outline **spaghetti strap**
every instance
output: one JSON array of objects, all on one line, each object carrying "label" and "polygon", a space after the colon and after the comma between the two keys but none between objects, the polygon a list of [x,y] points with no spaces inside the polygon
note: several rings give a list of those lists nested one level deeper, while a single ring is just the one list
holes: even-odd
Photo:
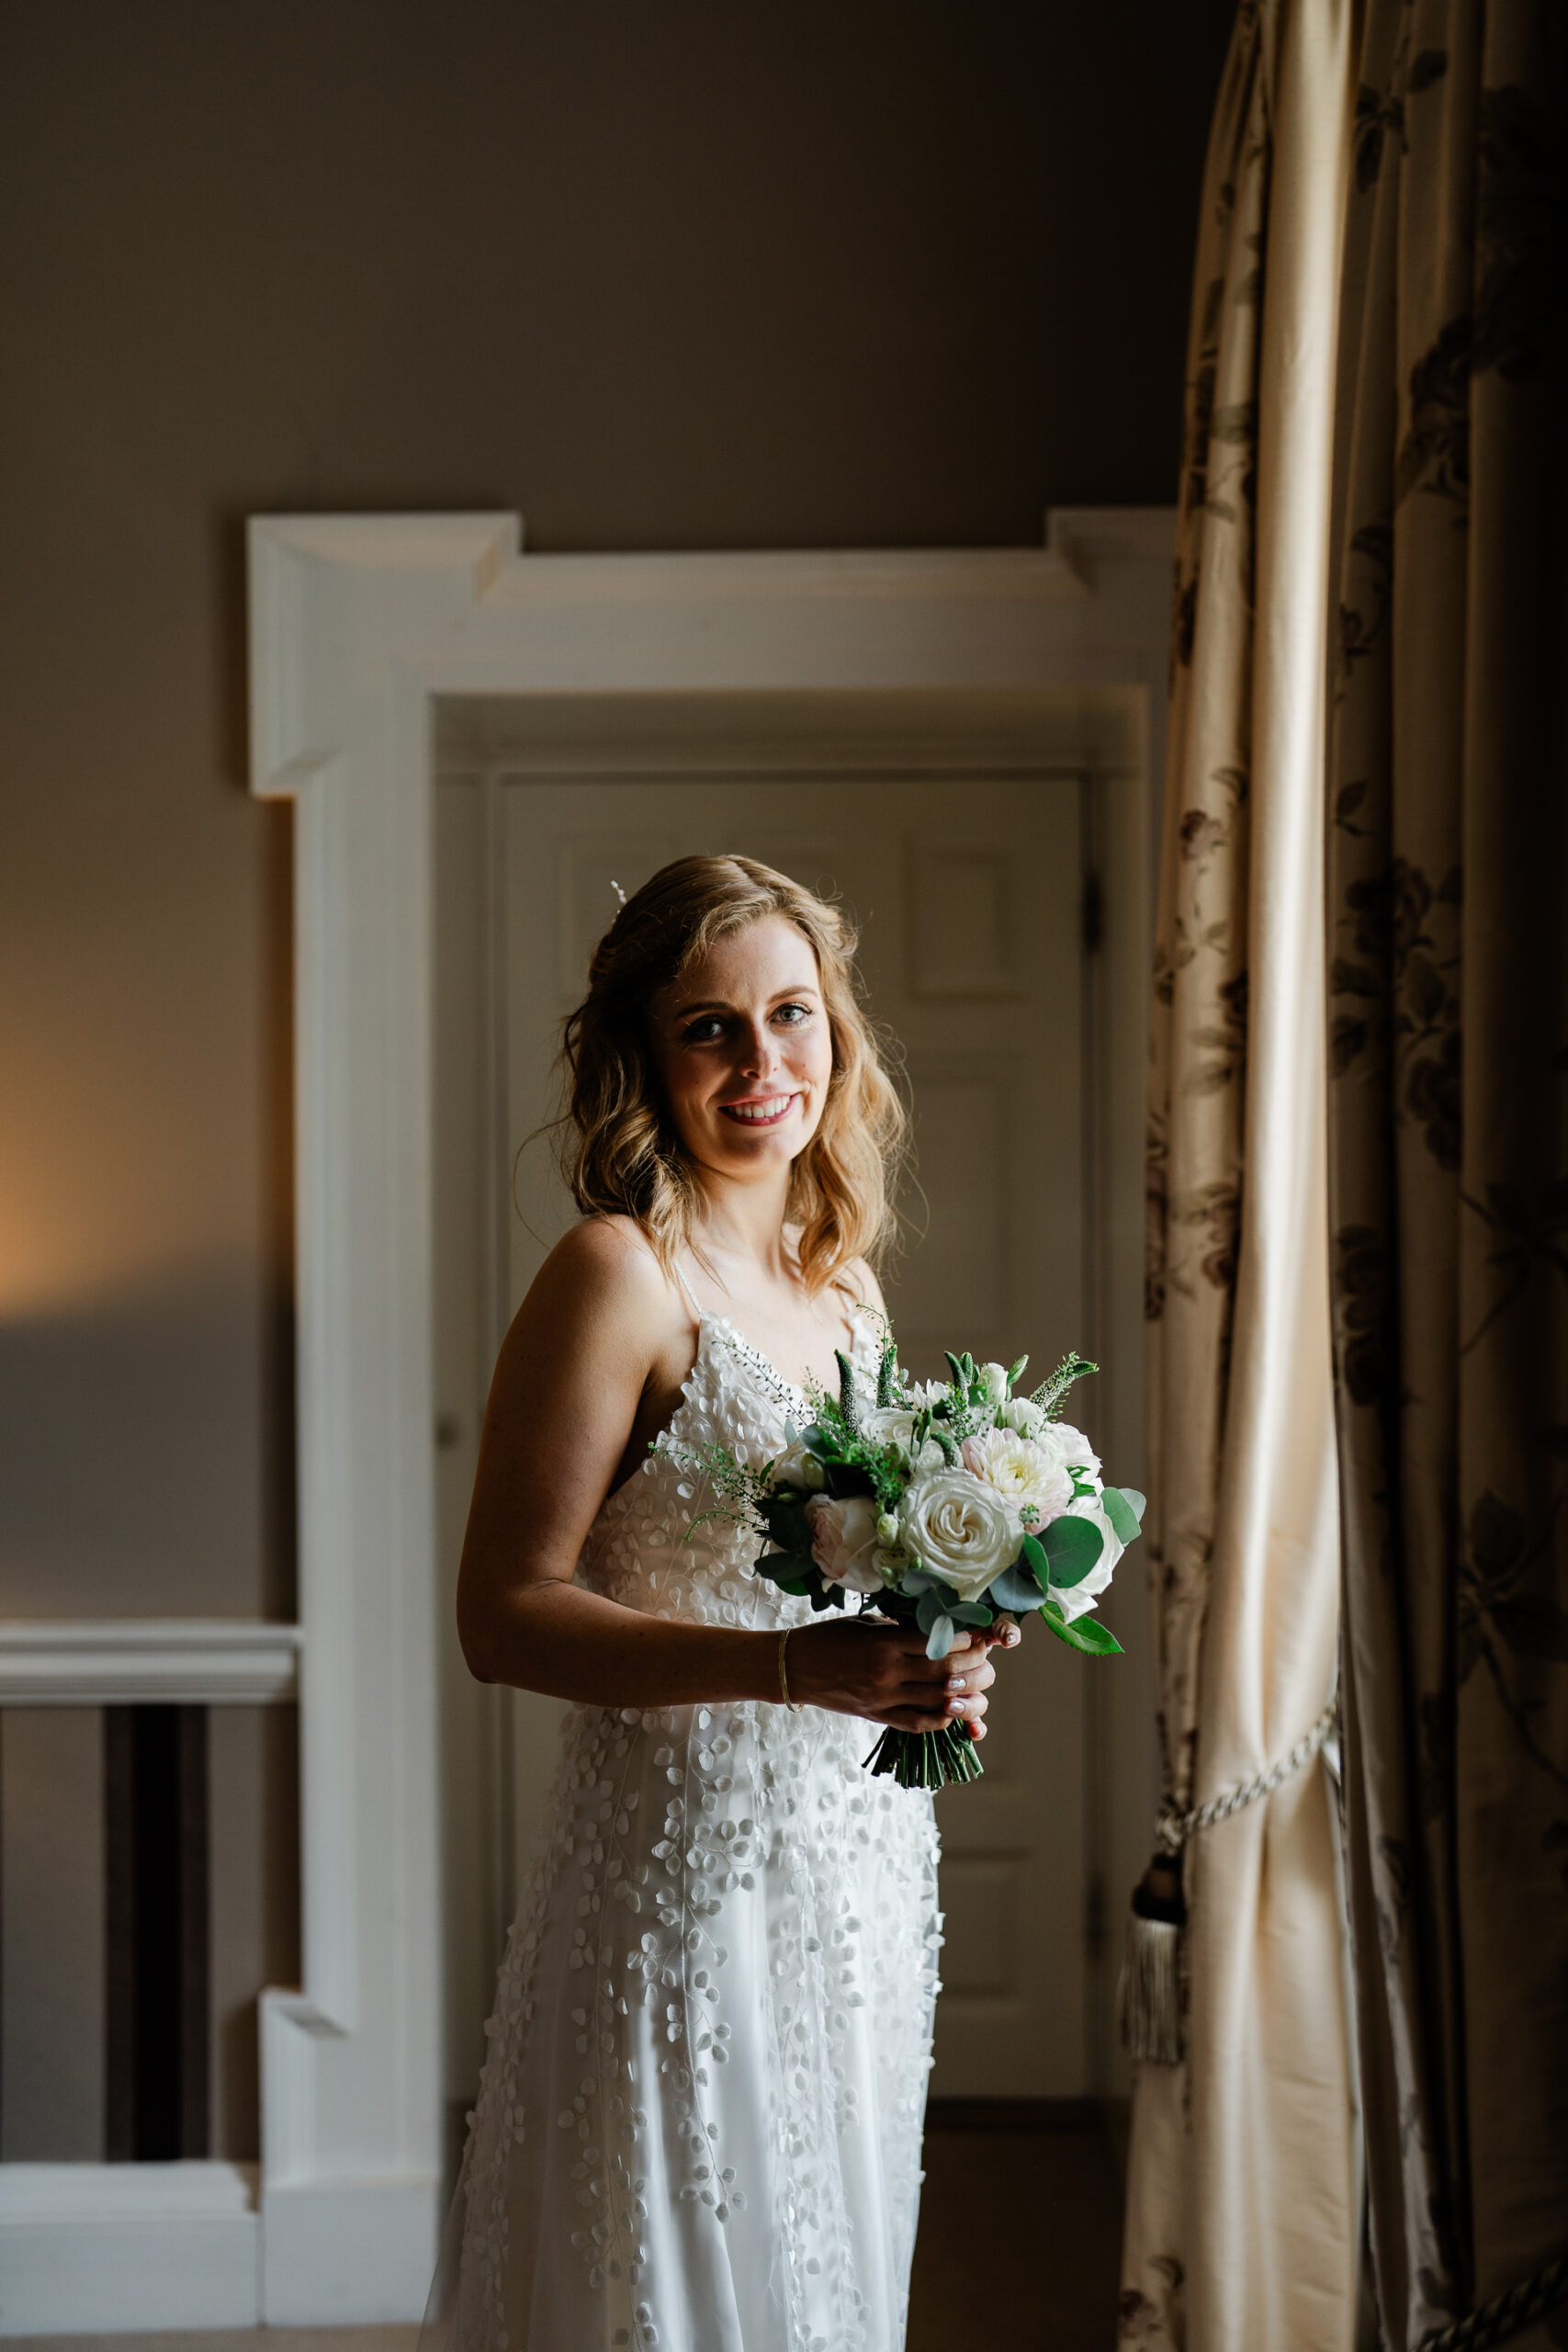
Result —
[{"label": "spaghetti strap", "polygon": [[674,1269],[677,1278],[688,1302],[700,1325],[705,1312],[695,1295],[681,1263],[678,1259],[674,1262]]}]

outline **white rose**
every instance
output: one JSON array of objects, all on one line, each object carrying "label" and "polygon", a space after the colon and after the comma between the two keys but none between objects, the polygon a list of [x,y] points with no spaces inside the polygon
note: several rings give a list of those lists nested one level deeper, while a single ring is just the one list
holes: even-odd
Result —
[{"label": "white rose", "polygon": [[798,1439],[774,1460],[771,1467],[771,1484],[774,1489],[788,1488],[811,1493],[818,1491],[824,1484],[825,1474],[821,1464]]},{"label": "white rose", "polygon": [[984,1432],[965,1440],[962,1451],[965,1466],[974,1476],[998,1488],[1028,1525],[1045,1523],[1064,1511],[1073,1498],[1072,1479],[1059,1448],[1050,1442],[1051,1432],[1032,1441],[1003,1428]]},{"label": "white rose", "polygon": [[860,1419],[863,1435],[872,1443],[881,1445],[895,1443],[906,1453],[910,1450],[915,1416],[914,1409],[892,1406],[863,1408]]},{"label": "white rose", "polygon": [[859,1496],[835,1499],[817,1495],[807,1507],[813,1535],[812,1555],[826,1578],[859,1593],[880,1591],[884,1583],[875,1563],[878,1509],[872,1497]]},{"label": "white rose", "polygon": [[1066,1464],[1098,1476],[1101,1463],[1085,1434],[1069,1425],[1058,1422],[1050,1425],[1061,1447],[1063,1459]]},{"label": "white rose", "polygon": [[979,1600],[998,1574],[1018,1557],[1022,1531],[1016,1513],[996,1487],[963,1470],[943,1469],[920,1476],[905,1493],[900,1513],[905,1542],[922,1566],[952,1586],[963,1601]]},{"label": "white rose", "polygon": [[982,1389],[983,1400],[994,1410],[999,1410],[1009,1400],[1008,1376],[1006,1368],[997,1363],[987,1363],[980,1367],[978,1377]]},{"label": "white rose", "polygon": [[1109,1586],[1115,1566],[1124,1548],[1109,1520],[1101,1501],[1096,1497],[1080,1497],[1072,1502],[1066,1514],[1088,1520],[1100,1531],[1104,1545],[1099,1559],[1080,1583],[1066,1589],[1053,1588],[1052,1598],[1068,1623],[1096,1606],[1096,1597]]}]

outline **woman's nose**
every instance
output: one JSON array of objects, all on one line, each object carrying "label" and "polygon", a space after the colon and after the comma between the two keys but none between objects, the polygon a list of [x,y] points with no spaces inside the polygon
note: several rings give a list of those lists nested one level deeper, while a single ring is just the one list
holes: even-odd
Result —
[{"label": "woman's nose", "polygon": [[776,1040],[765,1027],[754,1025],[747,1044],[743,1066],[747,1073],[761,1076],[765,1075],[779,1065],[780,1059]]}]

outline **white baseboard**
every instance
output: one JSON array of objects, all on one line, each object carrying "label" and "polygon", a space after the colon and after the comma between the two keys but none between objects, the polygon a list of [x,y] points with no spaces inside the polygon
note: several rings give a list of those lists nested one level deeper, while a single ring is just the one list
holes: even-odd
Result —
[{"label": "white baseboard", "polygon": [[99,2165],[11,2165],[0,2167],[0,2336],[254,2326],[260,2315],[260,2228],[254,2168],[217,2163]]},{"label": "white baseboard", "polygon": [[438,2180],[433,2174],[364,2180],[321,2180],[265,2189],[263,2208],[262,2315],[268,2325],[286,2326],[407,2322],[422,2320],[434,2273],[440,2225]]},{"label": "white baseboard", "polygon": [[220,2163],[96,2165],[7,2165],[0,2167],[0,2337],[191,2329],[409,2322],[422,2319],[434,2271],[440,2222],[438,2182],[433,2175],[308,2182],[266,2190],[258,2212],[256,2169]]}]

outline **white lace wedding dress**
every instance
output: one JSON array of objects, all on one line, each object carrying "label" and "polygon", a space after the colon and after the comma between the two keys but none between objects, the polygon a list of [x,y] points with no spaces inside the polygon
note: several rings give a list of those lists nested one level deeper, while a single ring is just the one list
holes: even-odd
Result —
[{"label": "white lace wedding dress", "polygon": [[[428,2343],[471,2352],[901,2352],[919,2196],[920,2141],[941,1936],[931,1798],[862,1770],[877,1731],[866,1722],[814,1709],[731,1702],[645,1712],[576,1706],[569,1714],[540,1850],[500,1973],[487,2057],[429,2324]],[[809,1621],[810,1608],[750,1573],[758,1539],[718,1520],[688,1535],[693,1483],[658,1454],[605,1501],[583,1548],[579,1580],[616,1601],[667,1618],[756,1630]],[[759,1464],[781,1450],[804,1399],[721,1318],[701,1310],[697,1353],[671,1432],[690,1446],[716,1439]],[[857,1324],[856,1369],[869,1374],[872,1336]]]}]

